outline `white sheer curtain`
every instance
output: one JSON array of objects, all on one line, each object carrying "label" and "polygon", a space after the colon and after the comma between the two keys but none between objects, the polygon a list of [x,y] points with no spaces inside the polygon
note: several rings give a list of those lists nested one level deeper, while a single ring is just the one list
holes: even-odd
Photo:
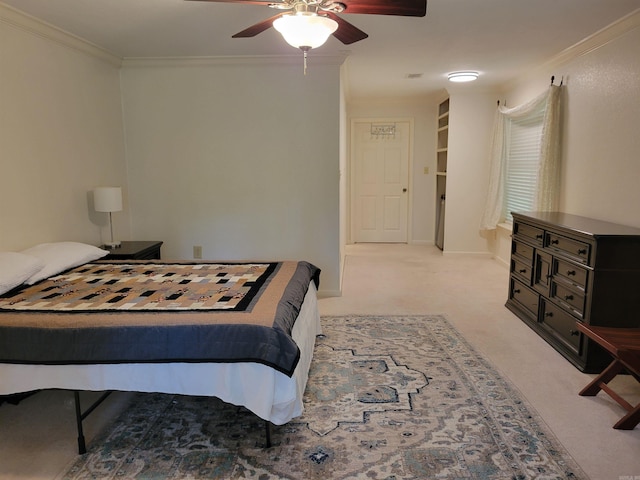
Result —
[{"label": "white sheer curtain", "polygon": [[511,119],[522,119],[544,111],[537,183],[534,201],[534,210],[541,211],[553,211],[558,208],[559,194],[560,150],[560,86],[551,85],[547,91],[527,103],[514,108],[498,107],[495,115],[493,136],[490,153],[491,157],[490,178],[487,200],[481,223],[481,230],[490,230],[495,229],[498,223],[503,220],[504,191],[506,166],[508,147],[508,135]]}]

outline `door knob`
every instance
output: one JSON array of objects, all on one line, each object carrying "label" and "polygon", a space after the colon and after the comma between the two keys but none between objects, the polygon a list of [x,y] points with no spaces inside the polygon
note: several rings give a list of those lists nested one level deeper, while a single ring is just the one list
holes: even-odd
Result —
[{"label": "door knob", "polygon": [[403,192],[407,192],[407,188],[403,188],[402,192],[403,190]]}]

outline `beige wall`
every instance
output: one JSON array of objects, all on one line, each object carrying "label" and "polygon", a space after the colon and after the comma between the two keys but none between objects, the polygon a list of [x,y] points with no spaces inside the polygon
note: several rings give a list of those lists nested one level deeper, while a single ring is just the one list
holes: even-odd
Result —
[{"label": "beige wall", "polygon": [[[119,68],[109,56],[60,34],[57,30],[39,24],[0,5],[0,206],[0,250],[20,250],[44,241],[74,240],[97,244],[108,239],[107,214],[96,214],[90,206],[90,190],[99,185],[121,185],[126,193],[126,178],[119,81]],[[114,215],[115,230],[125,239],[130,234],[127,211]]]},{"label": "beige wall", "polygon": [[[447,185],[447,197],[444,253],[467,253],[489,255],[491,240],[480,234],[479,225],[488,183],[488,171],[486,161],[496,96],[483,91],[474,91],[472,86],[466,85],[440,95],[412,100],[400,99],[359,99],[348,104],[350,118],[380,119],[385,118],[412,118],[414,122],[414,138],[412,184],[412,211],[409,243],[434,244],[436,220],[436,137],[438,105],[448,94],[451,98]],[[424,173],[425,166],[430,173]]]},{"label": "beige wall", "polygon": [[480,232],[479,226],[483,211],[489,183],[489,171],[487,164],[493,121],[496,105],[496,95],[491,93],[467,91],[463,87],[450,91],[449,128],[445,212],[444,247],[445,254],[488,254],[490,247],[490,239]]},{"label": "beige wall", "polygon": [[[409,231],[409,243],[420,244],[433,244],[435,232],[435,148],[435,135],[437,110],[434,100],[430,99],[395,99],[360,99],[348,103],[348,112],[350,124],[352,119],[370,119],[375,122],[384,119],[413,119],[413,135],[412,166],[410,191],[411,199],[411,213]],[[429,174],[424,174],[424,167],[429,168]],[[348,213],[347,218],[347,227],[351,219]],[[351,208],[348,203],[347,209]]]},{"label": "beige wall", "polygon": [[323,269],[321,294],[339,294],[340,260],[339,238],[340,110],[340,63],[323,64],[316,60],[305,77],[299,64],[262,64],[240,63],[231,65],[212,60],[147,61],[125,62],[122,72],[122,84],[133,238],[164,240],[163,258],[193,258],[193,246],[202,246],[203,258],[225,260],[250,259],[306,259]]},{"label": "beige wall", "polygon": [[563,160],[560,209],[566,212],[632,226],[640,227],[640,136],[638,126],[640,122],[640,13],[636,13],[586,41],[518,81],[504,95],[508,105],[514,106],[524,102],[546,89],[553,74],[557,85],[564,76]]},{"label": "beige wall", "polygon": [[0,159],[2,170],[0,178],[0,250],[19,250],[41,242],[72,240],[96,244],[108,239],[107,215],[93,212],[90,191],[97,185],[123,186],[125,211],[114,214],[115,234],[120,239],[162,239],[164,258],[192,258],[194,244],[202,246],[204,258],[229,259],[307,259],[323,269],[321,292],[326,295],[340,293],[339,196],[341,113],[339,91],[341,58],[315,59],[307,77],[302,74],[301,60],[277,65],[272,62],[198,61],[199,65],[162,62],[150,66],[125,62],[60,31],[3,6],[0,10]]},{"label": "beige wall", "polygon": [[[306,258],[324,268],[323,287],[328,294],[339,293],[341,225],[348,223],[348,205],[338,201],[346,186],[345,119],[357,117],[409,117],[414,119],[412,243],[434,242],[436,99],[375,101],[341,104],[340,64],[315,62],[307,77],[301,75],[300,65],[203,64],[199,65],[127,64],[122,71],[123,88],[121,93],[119,59],[0,6],[0,202],[0,250],[18,250],[42,241],[71,240],[99,243],[107,238],[106,215],[93,213],[88,192],[97,185],[122,185],[125,193],[125,211],[114,215],[116,233],[121,239],[142,238],[165,240],[165,257],[191,258],[193,245],[202,245],[205,258],[268,257]],[[639,153],[640,149],[640,60],[636,52],[640,41],[639,13],[591,38],[509,85],[497,96],[516,106],[545,89],[552,74],[566,80],[561,208],[568,212],[640,227]],[[448,252],[504,251],[505,241],[488,242],[477,230],[483,203],[483,182],[489,167],[485,149],[491,122],[478,120],[495,101],[493,94],[452,91],[452,118],[457,118],[473,136],[453,126],[445,247]]]}]

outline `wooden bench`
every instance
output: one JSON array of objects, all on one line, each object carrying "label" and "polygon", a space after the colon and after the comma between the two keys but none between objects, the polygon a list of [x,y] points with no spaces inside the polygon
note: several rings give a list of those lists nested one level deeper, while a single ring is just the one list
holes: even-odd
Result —
[{"label": "wooden bench", "polygon": [[619,404],[629,412],[612,427],[616,429],[633,430],[640,421],[640,403],[634,407],[609,387],[608,383],[619,374],[624,372],[625,370],[640,382],[640,328],[616,328],[592,326],[577,321],[578,329],[610,353],[614,359],[611,364],[578,394],[582,396],[595,396],[601,389]]}]

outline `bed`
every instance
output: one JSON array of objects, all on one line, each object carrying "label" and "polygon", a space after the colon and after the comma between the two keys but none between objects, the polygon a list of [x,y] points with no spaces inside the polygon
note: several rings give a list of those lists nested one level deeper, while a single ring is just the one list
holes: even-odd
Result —
[{"label": "bed", "polygon": [[[39,255],[44,267],[11,288],[0,295],[0,395],[54,388],[81,391],[130,391],[212,396],[246,408],[267,422],[281,425],[302,414],[302,398],[306,384],[316,335],[321,331],[316,297],[320,270],[309,262],[213,262],[105,261],[96,253],[49,268],[47,255]],[[22,255],[38,257],[34,251],[23,251]]]}]

